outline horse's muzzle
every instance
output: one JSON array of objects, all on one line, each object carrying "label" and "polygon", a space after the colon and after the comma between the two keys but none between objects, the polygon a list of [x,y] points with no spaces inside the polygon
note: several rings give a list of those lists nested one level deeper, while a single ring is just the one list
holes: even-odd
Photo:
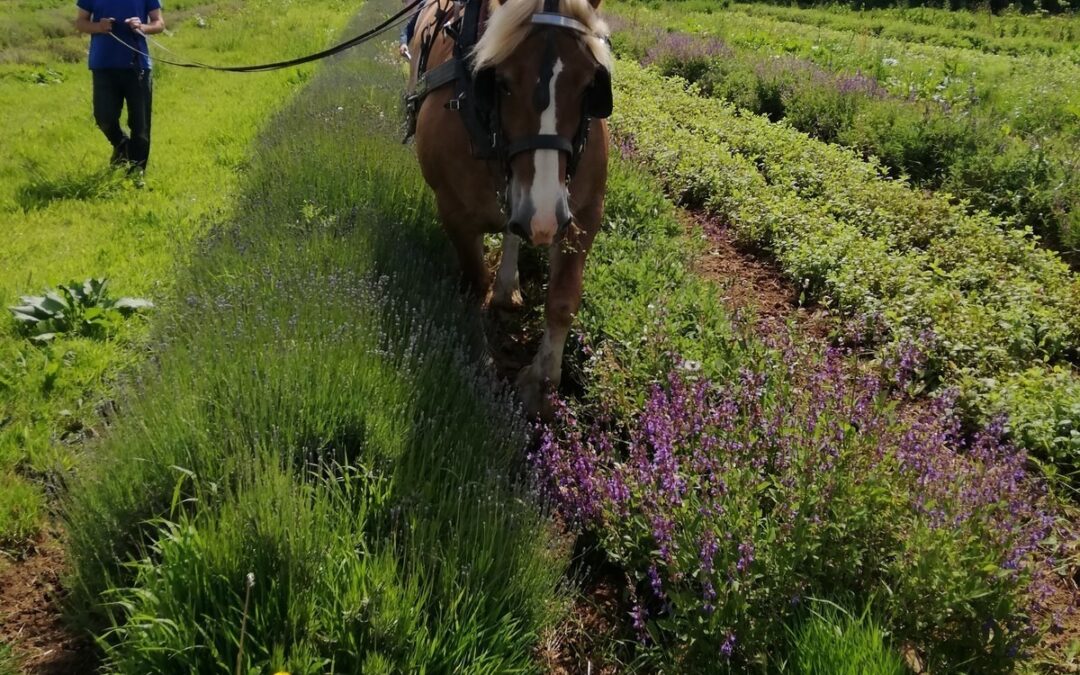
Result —
[{"label": "horse's muzzle", "polygon": [[565,232],[573,220],[572,216],[568,214],[565,218],[561,220],[554,235],[549,240],[546,236],[540,240],[536,240],[529,223],[522,223],[519,219],[511,218],[506,225],[506,232],[517,236],[524,240],[536,245],[547,245],[552,243]]}]

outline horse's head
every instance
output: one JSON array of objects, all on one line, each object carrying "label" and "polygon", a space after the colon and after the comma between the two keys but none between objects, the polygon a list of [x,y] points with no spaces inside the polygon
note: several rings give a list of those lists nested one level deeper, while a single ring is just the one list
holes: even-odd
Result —
[{"label": "horse's head", "polygon": [[502,139],[501,153],[508,167],[507,199],[510,211],[508,230],[537,245],[549,244],[572,221],[568,190],[569,177],[582,149],[590,118],[605,118],[611,113],[611,55],[606,40],[607,28],[595,11],[601,0],[494,0],[490,22],[475,51],[476,87],[480,105],[492,108],[496,134]]}]

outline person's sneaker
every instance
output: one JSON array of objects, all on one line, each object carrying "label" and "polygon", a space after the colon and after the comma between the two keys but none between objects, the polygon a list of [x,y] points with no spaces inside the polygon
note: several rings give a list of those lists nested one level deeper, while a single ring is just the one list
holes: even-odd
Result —
[{"label": "person's sneaker", "polygon": [[110,162],[114,166],[120,165],[129,161],[129,139],[125,137],[120,143],[115,146]]},{"label": "person's sneaker", "polygon": [[134,187],[138,189],[142,189],[145,188],[146,184],[144,172],[139,170],[132,173],[131,176]]}]

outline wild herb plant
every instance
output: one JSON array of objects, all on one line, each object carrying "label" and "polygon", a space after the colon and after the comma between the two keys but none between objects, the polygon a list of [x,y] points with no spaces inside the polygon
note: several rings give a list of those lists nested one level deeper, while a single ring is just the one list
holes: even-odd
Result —
[{"label": "wild herb plant", "polygon": [[107,279],[89,279],[82,283],[72,282],[46,291],[45,296],[23,296],[19,299],[24,304],[9,308],[20,328],[32,341],[40,343],[51,341],[61,334],[102,339],[108,338],[114,335],[123,321],[141,311],[153,307],[153,303],[146,299],[126,297],[114,298],[109,295]]}]

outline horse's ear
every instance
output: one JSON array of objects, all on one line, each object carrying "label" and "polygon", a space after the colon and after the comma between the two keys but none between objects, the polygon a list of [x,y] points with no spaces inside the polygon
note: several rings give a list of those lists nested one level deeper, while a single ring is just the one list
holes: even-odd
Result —
[{"label": "horse's ear", "polygon": [[589,0],[590,5],[592,6],[594,10],[599,8],[600,4],[601,4],[602,0]]},{"label": "horse's ear", "polygon": [[601,66],[597,71],[593,82],[586,91],[585,104],[585,114],[590,117],[602,119],[609,117],[613,110],[612,86],[610,70]]}]

